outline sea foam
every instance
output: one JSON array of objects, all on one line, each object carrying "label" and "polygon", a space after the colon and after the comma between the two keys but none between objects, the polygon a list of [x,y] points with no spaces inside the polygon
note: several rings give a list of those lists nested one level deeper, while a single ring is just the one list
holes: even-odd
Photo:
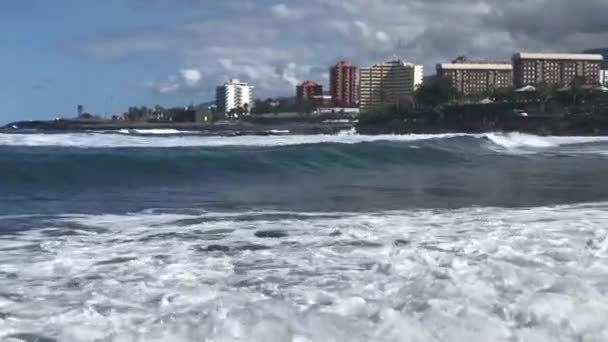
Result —
[{"label": "sea foam", "polygon": [[[64,215],[37,221],[37,230],[0,238],[0,312],[0,336],[35,336],[62,341],[394,341],[556,341],[605,340],[608,335],[608,297],[606,293],[608,238],[606,231],[608,202],[522,209],[481,208],[350,213],[239,212],[225,213],[193,209],[187,214],[160,209],[121,215]],[[284,231],[280,237],[257,237],[256,231]]]},{"label": "sea foam", "polygon": [[[258,146],[263,147],[320,144],[354,144],[384,141],[389,142],[441,141],[446,139],[467,138],[489,141],[499,151],[521,152],[539,150],[571,145],[608,142],[608,137],[603,136],[595,137],[574,137],[538,136],[519,133],[455,134],[422,134],[400,135],[359,135],[350,130],[334,135],[281,135],[259,136],[218,136],[196,135],[192,132],[185,132],[170,130],[145,130],[136,134],[130,134],[130,130],[120,133],[96,133],[24,134],[0,133],[0,146],[48,146],[86,148],[100,148],[151,147],[163,148],[180,147],[211,147],[234,146]],[[595,149],[599,152],[606,152],[608,149]]]}]

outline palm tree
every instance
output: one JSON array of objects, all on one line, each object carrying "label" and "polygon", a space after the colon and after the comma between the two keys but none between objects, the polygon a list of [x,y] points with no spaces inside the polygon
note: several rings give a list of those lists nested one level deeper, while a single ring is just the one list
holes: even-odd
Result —
[{"label": "palm tree", "polygon": [[583,86],[587,84],[587,79],[583,76],[577,76],[572,80],[571,85],[571,91],[573,99],[573,106],[577,106],[578,105],[578,101],[576,101],[580,98],[584,103],[584,100],[585,92]]},{"label": "palm tree", "polygon": [[536,87],[537,96],[541,104],[541,112],[546,113],[549,102],[555,97],[556,87],[550,85],[545,82],[540,82]]}]

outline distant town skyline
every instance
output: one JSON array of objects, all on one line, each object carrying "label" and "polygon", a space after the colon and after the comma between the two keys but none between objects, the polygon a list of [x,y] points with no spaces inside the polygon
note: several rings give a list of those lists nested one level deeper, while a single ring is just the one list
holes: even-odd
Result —
[{"label": "distant town skyline", "polygon": [[504,59],[516,51],[580,51],[590,48],[603,48],[608,40],[608,28],[603,14],[608,13],[608,2],[591,0],[580,3],[563,0],[547,0],[512,2],[493,0],[475,1],[413,1],[377,0],[371,8],[368,1],[312,0],[308,2],[257,0],[212,1],[196,0],[61,0],[52,2],[39,0],[5,0],[0,3],[1,36],[4,53],[0,55],[3,77],[0,95],[3,105],[0,122],[75,115],[78,103],[99,114],[114,114],[134,105],[180,105],[214,100],[216,87],[234,76],[255,86],[257,97],[292,96],[296,85],[307,79],[315,80],[329,89],[329,67],[342,58],[362,67],[387,60],[396,55],[407,61],[424,65],[427,74],[433,73],[436,65],[463,54],[473,58]]}]

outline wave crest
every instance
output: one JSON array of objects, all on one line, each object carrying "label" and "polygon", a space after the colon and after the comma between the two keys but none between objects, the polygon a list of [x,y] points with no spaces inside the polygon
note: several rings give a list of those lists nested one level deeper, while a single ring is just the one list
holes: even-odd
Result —
[{"label": "wave crest", "polygon": [[508,150],[513,150],[525,148],[534,148],[543,149],[569,145],[608,142],[608,136],[588,137],[545,137],[519,133],[505,133],[465,134],[461,133],[441,134],[381,135],[372,136],[368,135],[360,135],[352,131],[345,131],[335,135],[281,135],[259,136],[212,136],[183,131],[163,129],[159,130],[122,130],[117,132],[97,133],[70,133],[50,134],[38,133],[34,134],[0,133],[0,146],[51,147],[96,148],[136,148],[140,147],[157,148],[190,147],[256,146],[261,147],[324,144],[355,144],[377,142],[391,142],[408,143],[420,141],[438,141],[455,138],[471,138],[479,140],[487,140],[498,147]]}]

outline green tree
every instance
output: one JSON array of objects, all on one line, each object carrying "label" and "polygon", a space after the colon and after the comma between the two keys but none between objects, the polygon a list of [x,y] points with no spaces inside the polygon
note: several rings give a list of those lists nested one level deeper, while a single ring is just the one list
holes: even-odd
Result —
[{"label": "green tree", "polygon": [[127,117],[129,121],[140,121],[144,119],[145,114],[141,108],[137,107],[128,107]]},{"label": "green tree", "polygon": [[272,104],[271,106],[272,100],[268,99],[264,101],[260,100],[255,100],[253,105],[252,114],[264,114],[271,113],[273,110]]},{"label": "green tree", "polygon": [[302,113],[309,114],[315,111],[317,107],[317,105],[314,100],[306,99],[302,99],[304,100],[299,101],[295,109],[298,113]]},{"label": "green tree", "polygon": [[169,121],[174,122],[190,122],[194,121],[194,118],[195,114],[193,110],[190,110],[184,107],[175,107],[167,109],[166,110],[166,114]]},{"label": "green tree", "polygon": [[415,93],[415,102],[421,105],[431,107],[435,107],[446,104],[458,98],[458,93],[449,79],[436,76],[430,78],[423,83]]},{"label": "green tree", "polygon": [[492,91],[491,98],[496,102],[513,102],[514,98],[514,90],[511,86],[507,88],[497,88]]},{"label": "green tree", "polygon": [[536,85],[536,93],[538,100],[540,103],[540,107],[541,111],[546,113],[548,109],[548,105],[550,101],[556,98],[557,91],[558,85],[551,85],[545,82],[542,82]]},{"label": "green tree", "polygon": [[231,109],[228,113],[231,117],[236,117],[240,118],[244,115],[250,114],[249,113],[249,106],[250,105],[246,104],[244,106]]},{"label": "green tree", "polygon": [[583,86],[587,85],[587,81],[586,77],[582,76],[576,76],[572,81],[570,86],[570,90],[572,97],[574,106],[578,106],[580,104],[584,103],[585,99],[586,92]]}]

